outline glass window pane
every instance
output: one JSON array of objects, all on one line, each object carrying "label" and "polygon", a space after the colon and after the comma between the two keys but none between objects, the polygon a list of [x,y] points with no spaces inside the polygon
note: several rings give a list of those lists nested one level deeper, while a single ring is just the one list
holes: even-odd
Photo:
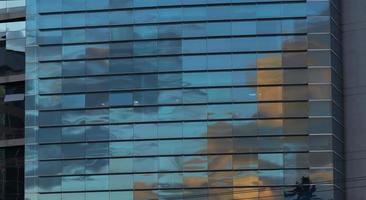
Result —
[{"label": "glass window pane", "polygon": [[85,131],[84,127],[65,127],[67,128],[62,128],[62,141],[65,142],[78,142],[85,141]]},{"label": "glass window pane", "polygon": [[[133,176],[131,175],[110,175],[109,177],[109,181],[110,189],[113,190],[117,190],[132,189],[133,187]],[[125,196],[127,196],[128,198],[128,194],[124,193],[122,193],[123,196],[118,197],[121,198]],[[116,195],[118,194],[113,194]]]},{"label": "glass window pane", "polygon": [[85,179],[85,189],[88,190],[107,190],[109,187],[109,176],[104,175],[102,176],[86,176]]},{"label": "glass window pane", "polygon": [[258,167],[258,155],[256,154],[247,154],[245,155],[233,155],[233,168],[237,170],[244,169],[257,169]]},{"label": "glass window pane", "polygon": [[69,177],[62,177],[62,191],[66,191],[64,192],[71,191],[80,191],[85,189],[85,181],[84,177],[80,176],[71,176]]},{"label": "glass window pane", "polygon": [[128,173],[133,172],[133,159],[131,158],[118,158],[116,159],[110,159],[109,164],[109,172],[112,173]]},{"label": "glass window pane", "polygon": [[183,174],[184,182],[184,186],[188,188],[193,187],[207,187],[208,183],[208,173],[206,172],[197,172],[195,173],[185,173]]},{"label": "glass window pane", "polygon": [[134,134],[133,130],[133,126],[131,125],[113,125],[109,126],[110,139],[113,140],[119,140],[132,139]]},{"label": "glass window pane", "polygon": [[283,168],[283,164],[284,162],[283,158],[283,154],[259,154],[259,168],[262,169],[268,169]]},{"label": "glass window pane", "polygon": [[64,160],[62,163],[62,172],[64,175],[81,174],[85,173],[85,170],[86,164],[85,160]]}]

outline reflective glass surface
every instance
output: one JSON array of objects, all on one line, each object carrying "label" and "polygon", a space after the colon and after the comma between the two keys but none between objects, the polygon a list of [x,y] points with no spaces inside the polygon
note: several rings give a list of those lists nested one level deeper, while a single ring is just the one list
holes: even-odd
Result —
[{"label": "reflective glass surface", "polygon": [[[24,146],[22,146],[24,135],[24,118],[25,100],[24,96],[25,90],[24,82],[25,66],[25,47],[26,43],[25,16],[25,0],[2,0],[0,3],[0,144],[0,199],[24,199]],[[30,135],[35,134],[35,129],[29,128]],[[33,170],[36,168],[33,165]]]},{"label": "reflective glass surface", "polygon": [[[335,110],[334,92],[341,89],[331,55],[335,53],[330,42],[331,32],[325,28],[331,14],[323,7],[308,11],[313,6],[311,2],[294,0],[148,0],[102,0],[98,1],[38,0],[37,5],[29,15],[35,17],[30,28],[34,33],[36,42],[29,46],[39,52],[30,61],[38,71],[33,80],[36,86],[29,88],[29,95],[37,99],[37,105],[29,109],[36,113],[35,124],[30,121],[27,125],[38,129],[34,142],[26,145],[37,147],[31,159],[43,169],[27,177],[39,181],[33,187],[29,186],[29,194],[39,194],[41,198],[68,199],[126,199],[130,200],[161,199],[190,199],[197,197],[204,199],[285,199],[298,198],[296,191],[309,182],[314,183],[317,190],[323,186],[322,181],[333,183],[333,144],[342,144],[342,139],[334,134],[334,123],[341,123],[341,114],[332,121]],[[61,166],[49,170],[48,166]],[[31,70],[27,76],[32,77]],[[333,191],[329,190],[330,198]]]}]

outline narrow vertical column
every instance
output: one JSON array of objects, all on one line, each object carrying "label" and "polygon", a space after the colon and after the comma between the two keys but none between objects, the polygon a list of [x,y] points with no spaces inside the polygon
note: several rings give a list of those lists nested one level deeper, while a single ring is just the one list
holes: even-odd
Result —
[{"label": "narrow vertical column", "polygon": [[38,75],[37,70],[37,57],[36,34],[36,19],[37,17],[36,0],[27,0],[27,4],[26,11],[27,12],[26,19],[27,17],[26,28],[26,72],[25,105],[25,175],[25,181],[24,185],[25,189],[25,200],[38,200],[37,177],[38,164],[37,147],[37,124],[38,118],[37,103],[38,83],[37,79]]},{"label": "narrow vertical column", "polygon": [[343,107],[341,96],[342,92],[341,59],[339,29],[338,17],[339,13],[337,6],[334,2],[328,0],[320,1],[316,1],[308,0],[308,65],[309,87],[309,112],[310,122],[309,126],[310,136],[310,165],[311,173],[310,177],[313,183],[316,183],[316,195],[321,198],[326,198],[343,199],[344,183],[343,156],[343,136],[342,132],[343,122]]}]

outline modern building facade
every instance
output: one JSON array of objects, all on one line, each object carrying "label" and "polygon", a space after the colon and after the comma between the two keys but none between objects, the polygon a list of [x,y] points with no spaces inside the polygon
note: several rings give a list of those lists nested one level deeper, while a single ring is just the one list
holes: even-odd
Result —
[{"label": "modern building facade", "polygon": [[27,11],[26,101],[25,198],[29,200],[88,200],[207,199],[211,200],[252,199],[294,199],[311,195],[314,199],[331,200],[344,200],[344,156],[341,40],[339,2],[326,0],[116,0],[28,0]]},{"label": "modern building facade", "polygon": [[12,1],[0,1],[0,200],[17,200],[24,199],[24,101],[25,55],[25,0],[16,0]]}]

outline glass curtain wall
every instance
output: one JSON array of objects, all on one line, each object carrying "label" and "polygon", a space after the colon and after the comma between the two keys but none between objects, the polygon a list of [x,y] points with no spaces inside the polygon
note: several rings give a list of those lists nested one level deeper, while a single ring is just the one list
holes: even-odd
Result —
[{"label": "glass curtain wall", "polygon": [[146,0],[29,0],[27,30],[26,152],[26,198],[30,200],[48,200],[73,199],[92,200],[203,199],[212,200],[251,199],[255,200],[304,198],[310,195],[319,199],[343,200],[343,154],[341,70],[338,21],[338,3],[331,1],[277,0]]}]

